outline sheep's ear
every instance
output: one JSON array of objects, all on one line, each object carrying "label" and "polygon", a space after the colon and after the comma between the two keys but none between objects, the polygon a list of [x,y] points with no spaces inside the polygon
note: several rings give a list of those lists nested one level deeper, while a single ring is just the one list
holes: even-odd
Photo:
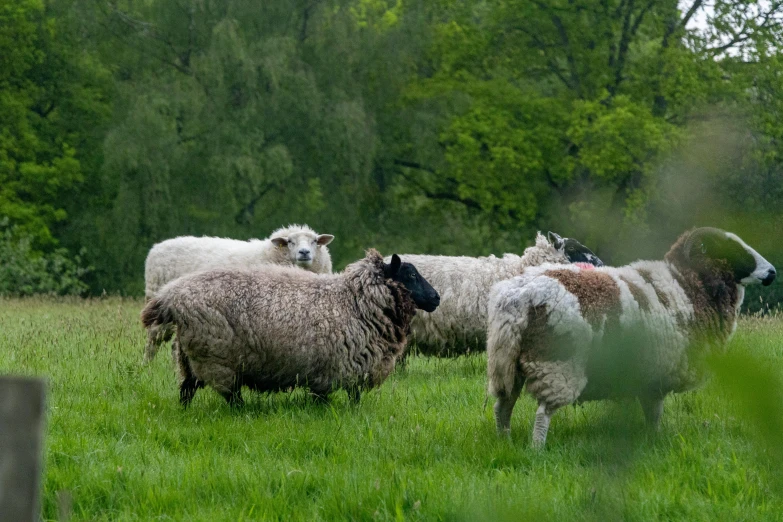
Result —
[{"label": "sheep's ear", "polygon": [[271,239],[271,242],[275,245],[279,247],[287,246],[288,240],[286,237],[277,237]]},{"label": "sheep's ear", "polygon": [[549,231],[547,235],[548,239],[555,249],[559,250],[563,248],[564,244],[564,239],[556,233]]},{"label": "sheep's ear", "polygon": [[329,244],[333,241],[334,237],[333,235],[329,234],[322,234],[317,236],[316,243],[321,246],[325,246]]},{"label": "sheep's ear", "polygon": [[391,263],[384,266],[385,277],[392,278],[398,274],[401,266],[401,259],[397,254],[393,254],[391,259]]}]

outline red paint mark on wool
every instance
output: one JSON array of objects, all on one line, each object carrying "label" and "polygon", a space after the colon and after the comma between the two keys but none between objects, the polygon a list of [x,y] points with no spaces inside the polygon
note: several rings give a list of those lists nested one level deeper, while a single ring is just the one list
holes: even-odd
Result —
[{"label": "red paint mark on wool", "polygon": [[595,268],[593,264],[582,262],[575,262],[577,263],[573,263],[573,265],[581,269],[586,270],[592,270]]}]

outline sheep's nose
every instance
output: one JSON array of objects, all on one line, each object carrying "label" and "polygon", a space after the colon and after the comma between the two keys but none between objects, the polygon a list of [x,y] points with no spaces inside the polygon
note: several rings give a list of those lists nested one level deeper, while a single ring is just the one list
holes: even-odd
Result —
[{"label": "sheep's nose", "polygon": [[770,268],[767,273],[767,274],[762,281],[762,285],[767,286],[769,285],[775,280],[776,276],[776,271],[774,268]]},{"label": "sheep's nose", "polygon": [[297,252],[301,255],[308,255],[310,254],[310,250],[306,248],[302,248]]}]

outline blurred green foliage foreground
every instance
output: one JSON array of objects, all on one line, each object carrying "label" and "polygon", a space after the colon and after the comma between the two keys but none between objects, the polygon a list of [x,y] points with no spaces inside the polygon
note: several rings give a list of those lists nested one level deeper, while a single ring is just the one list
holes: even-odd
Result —
[{"label": "blurred green foliage foreground", "polygon": [[0,371],[47,376],[49,385],[43,505],[43,519],[100,520],[515,520],[683,520],[779,520],[783,507],[783,404],[782,397],[783,318],[771,316],[743,318],[727,355],[709,361],[715,375],[704,389],[667,398],[661,433],[648,433],[636,402],[604,402],[563,409],[553,420],[545,451],[529,448],[535,405],[529,397],[520,400],[513,417],[511,440],[496,436],[491,404],[485,405],[485,355],[446,359],[416,357],[354,406],[341,391],[327,404],[314,403],[302,389],[290,394],[246,394],[247,406],[233,412],[217,394],[207,389],[198,394],[188,411],[180,408],[174,367],[164,351],[148,368],[141,365],[144,336],[138,321],[140,300],[36,300],[0,300]]},{"label": "blurred green foliage foreground", "polygon": [[[154,242],[179,234],[264,237],[281,224],[300,221],[338,237],[331,247],[338,270],[372,245],[383,251],[479,255],[523,250],[539,227],[580,239],[613,265],[641,257],[659,258],[682,230],[700,224],[732,229],[775,264],[782,265],[783,160],[782,3],[745,1],[507,0],[494,2],[443,0],[166,0],[98,2],[75,0],[0,0],[0,266],[10,254],[29,263],[31,273],[19,279],[13,270],[0,271],[0,292],[7,294],[51,293],[142,294],[144,256]],[[59,265],[57,276],[43,282],[36,270]],[[768,296],[774,305],[783,296],[778,283]],[[747,301],[759,309],[757,293]]]}]

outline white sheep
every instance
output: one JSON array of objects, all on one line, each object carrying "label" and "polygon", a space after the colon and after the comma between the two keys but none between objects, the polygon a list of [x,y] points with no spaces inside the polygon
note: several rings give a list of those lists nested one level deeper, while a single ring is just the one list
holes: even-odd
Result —
[{"label": "white sheep", "polygon": [[[181,236],[155,244],[148,254],[145,265],[145,296],[148,301],[167,283],[184,275],[214,268],[236,268],[253,269],[269,265],[296,266],[315,273],[332,273],[331,258],[327,246],[335,237],[329,234],[318,234],[306,225],[290,225],[276,230],[266,239],[245,241],[214,237]],[[160,345],[171,337],[172,329],[154,327],[148,330],[148,339],[145,348],[145,361],[150,361],[156,354]]]},{"label": "white sheep", "polygon": [[184,276],[166,285],[144,308],[141,319],[146,327],[177,325],[175,355],[180,375],[180,402],[186,406],[199,388],[209,384],[232,405],[242,404],[241,387],[245,385],[257,391],[278,391],[305,385],[315,396],[324,397],[338,387],[347,389],[354,400],[359,400],[359,390],[380,385],[393,370],[397,359],[404,352],[410,321],[417,307],[432,311],[438,306],[439,296],[410,263],[402,263],[397,255],[386,265],[377,250],[369,249],[365,258],[349,265],[341,274],[314,274],[286,267],[268,267],[263,270],[212,270]]},{"label": "white sheep", "polygon": [[569,265],[548,265],[527,269],[522,275],[495,285],[490,293],[487,348],[489,392],[498,398],[494,409],[499,432],[509,431],[512,410],[524,384],[538,402],[533,434],[533,445],[544,445],[551,416],[559,407],[578,402],[626,396],[639,398],[648,423],[657,429],[666,395],[691,389],[703,381],[703,356],[723,350],[735,328],[746,284],[771,284],[776,275],[774,267],[737,236],[715,228],[700,228],[684,233],[661,261],[638,261],[623,267],[585,270]]},{"label": "white sheep", "polygon": [[546,262],[560,263],[579,262],[600,266],[602,262],[592,251],[574,239],[563,238],[552,232],[548,232],[549,241],[541,233],[537,233],[535,245],[527,248],[521,256],[508,253],[499,258],[494,256],[480,257],[425,255],[401,255],[404,260],[412,263],[440,294],[442,303],[434,313],[419,313],[412,322],[412,342],[423,355],[457,355],[473,351],[483,351],[486,345],[487,307],[489,290],[493,284],[522,273],[527,267],[540,265]]}]

